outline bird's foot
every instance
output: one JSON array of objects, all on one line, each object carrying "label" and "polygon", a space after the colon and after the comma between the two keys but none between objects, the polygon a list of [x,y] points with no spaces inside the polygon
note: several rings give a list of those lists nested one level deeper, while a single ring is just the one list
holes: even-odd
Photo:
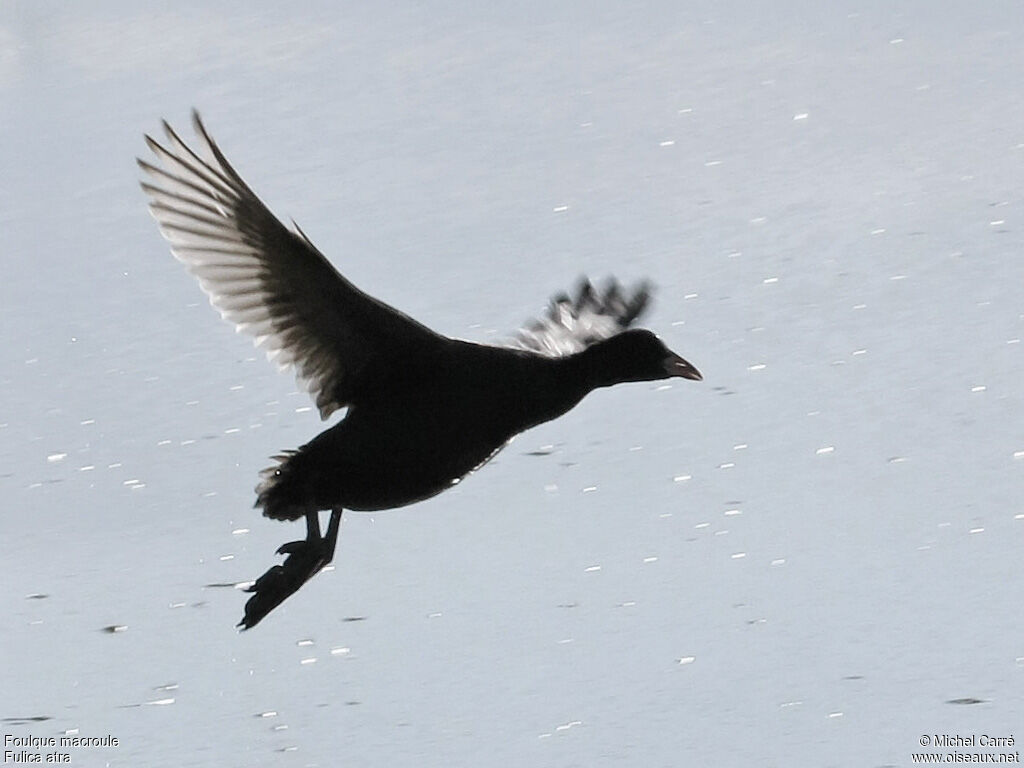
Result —
[{"label": "bird's foot", "polygon": [[306,539],[287,543],[278,548],[277,553],[287,555],[283,564],[274,565],[245,590],[254,594],[246,603],[243,617],[237,626],[248,629],[254,626],[332,560],[340,521],[341,510],[334,510],[326,536],[320,535],[316,512],[307,517],[308,534]]},{"label": "bird's foot", "polygon": [[286,554],[290,555],[294,553],[298,553],[310,547],[311,543],[309,539],[303,539],[282,544],[276,551],[276,554]]}]

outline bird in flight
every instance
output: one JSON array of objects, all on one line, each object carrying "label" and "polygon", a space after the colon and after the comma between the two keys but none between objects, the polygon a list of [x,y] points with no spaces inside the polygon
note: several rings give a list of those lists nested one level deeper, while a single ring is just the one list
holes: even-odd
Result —
[{"label": "bird in flight", "polygon": [[[240,627],[250,629],[333,559],[343,510],[372,511],[404,506],[437,495],[486,462],[518,433],[566,413],[593,389],[624,383],[679,377],[699,381],[703,377],[694,366],[668,349],[651,331],[630,328],[649,303],[650,289],[646,282],[627,290],[613,280],[601,291],[584,278],[573,297],[563,293],[553,298],[546,315],[523,328],[502,347],[444,337],[361,290],[340,274],[296,225],[293,231],[279,221],[235,171],[193,110],[196,149],[186,144],[165,120],[166,143],[144,137],[156,161],[138,160],[150,209],[176,258],[193,274],[221,316],[249,335],[281,369],[293,368],[299,384],[310,394],[324,420],[339,409],[347,409],[343,419],[298,448],[274,457],[276,463],[260,473],[255,506],[271,519],[306,522],[306,537],[278,548],[287,557],[253,582]],[[319,512],[331,511],[326,531],[321,533]]]}]

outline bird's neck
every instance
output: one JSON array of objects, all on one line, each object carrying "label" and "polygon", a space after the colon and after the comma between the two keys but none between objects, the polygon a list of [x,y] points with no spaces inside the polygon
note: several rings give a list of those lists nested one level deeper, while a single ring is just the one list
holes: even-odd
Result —
[{"label": "bird's neck", "polygon": [[570,375],[582,391],[581,398],[594,389],[611,386],[623,382],[622,373],[615,358],[610,354],[606,343],[600,342],[576,354],[564,359],[570,371]]}]

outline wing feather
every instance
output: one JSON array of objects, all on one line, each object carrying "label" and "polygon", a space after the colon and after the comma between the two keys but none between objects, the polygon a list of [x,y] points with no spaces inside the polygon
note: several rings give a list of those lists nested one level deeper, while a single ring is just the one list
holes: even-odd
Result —
[{"label": "wing feather", "polygon": [[165,120],[166,146],[146,135],[146,142],[159,164],[138,160],[139,167],[151,179],[140,184],[151,200],[149,208],[174,254],[196,278],[212,304],[238,331],[250,334],[269,359],[282,368],[293,367],[300,385],[310,392],[324,420],[337,409],[357,402],[362,394],[374,390],[409,354],[422,353],[425,346],[444,343],[444,338],[387,305],[362,292],[340,275],[297,226],[292,232],[271,213],[236,172],[206,130],[197,112],[193,112],[198,152],[185,143]]},{"label": "wing feather", "polygon": [[641,282],[627,292],[614,278],[610,278],[603,292],[597,291],[588,279],[582,278],[578,286],[575,299],[563,292],[552,298],[545,315],[526,324],[513,338],[510,346],[552,357],[560,357],[577,353],[597,342],[611,337],[625,330],[639,318],[650,303],[652,288],[649,282]]}]

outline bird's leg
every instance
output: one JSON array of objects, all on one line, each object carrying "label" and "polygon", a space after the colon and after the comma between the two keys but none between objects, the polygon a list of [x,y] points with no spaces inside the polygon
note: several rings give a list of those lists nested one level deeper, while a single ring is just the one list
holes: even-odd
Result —
[{"label": "bird's leg", "polygon": [[305,516],[307,531],[307,539],[288,542],[280,546],[276,551],[277,554],[288,554],[299,551],[321,540],[319,520],[319,511],[306,512]]},{"label": "bird's leg", "polygon": [[337,538],[340,527],[340,522],[343,510],[339,508],[332,509],[326,535],[324,538],[325,546],[324,554],[326,558],[325,565],[333,560]]},{"label": "bird's leg", "polygon": [[334,508],[325,536],[321,536],[318,513],[313,511],[306,513],[307,539],[289,542],[281,546],[276,552],[287,555],[283,564],[272,566],[246,590],[255,594],[246,603],[244,615],[238,626],[248,629],[255,625],[333,559],[342,513],[342,508]]}]

